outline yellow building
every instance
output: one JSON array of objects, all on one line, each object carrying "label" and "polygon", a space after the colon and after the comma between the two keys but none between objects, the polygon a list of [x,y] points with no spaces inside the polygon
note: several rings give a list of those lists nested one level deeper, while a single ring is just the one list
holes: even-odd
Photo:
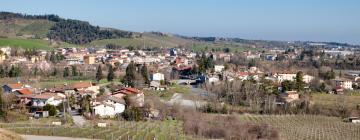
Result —
[{"label": "yellow building", "polygon": [[96,60],[95,62],[96,57],[92,55],[85,55],[83,59],[85,64],[95,64]]}]

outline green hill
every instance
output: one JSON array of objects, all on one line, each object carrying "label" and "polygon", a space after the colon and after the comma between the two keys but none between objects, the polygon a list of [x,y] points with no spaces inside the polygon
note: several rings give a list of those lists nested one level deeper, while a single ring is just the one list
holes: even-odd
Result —
[{"label": "green hill", "polygon": [[46,36],[49,32],[54,23],[50,21],[46,20],[36,19],[25,19],[15,18],[13,19],[1,19],[0,22],[0,36],[5,37],[9,37],[13,38],[17,37],[30,38],[45,38]]}]

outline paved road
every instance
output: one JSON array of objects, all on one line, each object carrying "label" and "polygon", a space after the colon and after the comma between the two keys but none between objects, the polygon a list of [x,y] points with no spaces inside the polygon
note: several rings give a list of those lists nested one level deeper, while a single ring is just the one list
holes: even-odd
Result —
[{"label": "paved road", "polygon": [[75,138],[65,137],[49,136],[43,136],[27,135],[22,135],[20,136],[24,138],[24,140],[89,140],[91,139],[79,138]]}]

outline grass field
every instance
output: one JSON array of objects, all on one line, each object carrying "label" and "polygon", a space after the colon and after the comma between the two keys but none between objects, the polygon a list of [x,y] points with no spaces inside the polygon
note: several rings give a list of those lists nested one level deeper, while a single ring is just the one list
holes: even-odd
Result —
[{"label": "grass field", "polygon": [[313,100],[316,104],[329,108],[335,108],[337,105],[342,104],[343,104],[349,108],[356,108],[357,105],[360,105],[360,98],[359,94],[347,95],[326,94],[325,94],[312,94],[312,102]]},{"label": "grass field", "polygon": [[2,129],[0,129],[0,140],[22,140],[21,136],[18,135],[12,132]]},{"label": "grass field", "polygon": [[151,140],[155,139],[160,140],[165,140],[186,139],[183,132],[182,127],[182,123],[175,121],[157,121],[135,122],[121,121],[117,123],[105,128],[91,127],[82,127],[60,126],[54,126],[43,124],[23,124],[19,123],[13,124],[0,124],[0,127],[13,131],[20,134],[38,135],[53,136],[75,137],[80,138],[100,139],[109,140],[123,140],[127,139],[140,140]]},{"label": "grass field", "polygon": [[47,41],[43,40],[31,39],[24,39],[6,38],[0,38],[0,46],[3,47],[9,46],[12,47],[17,47],[27,49],[34,49],[32,48],[39,49],[46,49],[46,50],[51,48]]},{"label": "grass field", "polygon": [[240,120],[247,122],[262,124],[267,124],[272,126],[279,130],[281,138],[291,140],[360,140],[360,125],[342,122],[342,118],[321,116],[307,115],[284,115],[280,116],[276,115],[241,115]]}]

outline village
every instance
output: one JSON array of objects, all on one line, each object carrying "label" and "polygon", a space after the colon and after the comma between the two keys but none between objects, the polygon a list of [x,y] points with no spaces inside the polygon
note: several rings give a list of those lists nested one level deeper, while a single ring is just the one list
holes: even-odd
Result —
[{"label": "village", "polygon": [[[306,50],[299,48],[293,48],[289,51],[284,49],[273,49],[268,51],[256,52],[249,51],[236,54],[224,51],[214,51],[199,53],[180,48],[145,50],[116,49],[100,48],[60,48],[51,51],[43,50],[24,50],[5,47],[1,49],[0,61],[2,65],[0,73],[2,78],[13,77],[12,82],[4,82],[2,86],[4,95],[11,95],[13,101],[9,109],[21,109],[25,108],[32,117],[64,116],[64,112],[83,115],[87,118],[112,118],[119,117],[129,108],[144,108],[146,97],[157,93],[152,91],[166,91],[177,85],[193,89],[200,89],[202,97],[211,96],[216,94],[207,87],[235,81],[251,81],[255,84],[265,85],[264,80],[271,82],[270,91],[276,95],[274,104],[278,106],[289,105],[301,99],[300,95],[305,92],[315,92],[312,86],[317,85],[318,92],[324,92],[328,94],[344,94],[355,92],[358,86],[359,72],[354,71],[335,73],[333,69],[325,72],[329,78],[326,82],[313,72],[287,69],[280,69],[272,70],[267,67],[261,66],[260,62],[270,63],[278,61],[288,61],[300,59]],[[328,49],[318,50],[318,54],[305,59],[344,59],[355,55],[353,51],[334,49]],[[135,71],[141,71],[139,75],[144,75],[140,79],[133,75],[126,81],[113,78],[122,76],[125,80],[128,75],[129,65],[135,66]],[[59,77],[65,81],[44,86],[37,84],[47,77]],[[159,110],[152,108],[147,108],[144,117],[156,119],[159,115]],[[195,104],[191,107],[198,108],[210,101],[203,100],[202,104]],[[66,83],[68,77],[76,77],[80,79]],[[109,70],[103,73],[101,68]],[[245,62],[236,62],[240,59]]]}]

